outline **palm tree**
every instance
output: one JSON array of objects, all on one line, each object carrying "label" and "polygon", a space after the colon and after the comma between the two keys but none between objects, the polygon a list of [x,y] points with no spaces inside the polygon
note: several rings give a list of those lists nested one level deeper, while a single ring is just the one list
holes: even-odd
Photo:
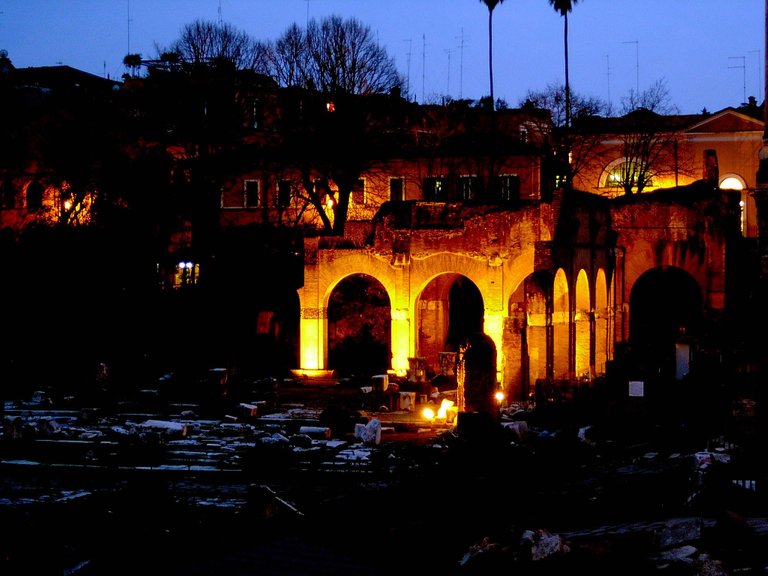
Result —
[{"label": "palm tree", "polygon": [[564,17],[564,52],[565,74],[565,125],[566,129],[570,128],[571,120],[571,108],[570,95],[569,72],[568,41],[568,13],[572,11],[573,6],[577,4],[579,0],[549,0],[550,5]]},{"label": "palm tree", "polygon": [[492,56],[493,52],[492,47],[492,20],[493,12],[497,5],[501,4],[505,0],[479,0],[487,6],[489,14],[489,71],[490,93],[491,106],[493,110],[495,106],[493,84],[493,73]]}]

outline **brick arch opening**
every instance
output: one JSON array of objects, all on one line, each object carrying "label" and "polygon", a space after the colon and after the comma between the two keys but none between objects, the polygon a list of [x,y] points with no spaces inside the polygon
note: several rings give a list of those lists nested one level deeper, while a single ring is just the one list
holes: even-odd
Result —
[{"label": "brick arch opening", "polygon": [[454,273],[445,273],[437,276],[430,281],[418,296],[416,302],[416,324],[417,328],[416,347],[416,355],[424,359],[427,376],[437,375],[440,370],[440,352],[459,352],[459,346],[472,335],[483,331],[484,304],[482,295],[475,283],[465,276]]},{"label": "brick arch opening", "polygon": [[389,296],[383,284],[372,276],[362,273],[356,273],[345,277],[336,284],[331,292],[328,302],[328,366],[341,376],[359,375],[364,376],[386,372],[391,366],[391,305]]},{"label": "brick arch opening", "polygon": [[504,334],[503,351],[506,358],[504,380],[504,384],[508,398],[523,401],[533,398],[537,385],[543,385],[547,378],[548,350],[548,329],[551,325],[549,304],[553,277],[547,272],[538,272],[527,276],[511,296],[508,305],[508,320]]},{"label": "brick arch opening", "polygon": [[703,302],[700,288],[696,280],[684,270],[674,267],[659,267],[647,271],[640,276],[633,286],[630,296],[630,331],[629,340],[630,350],[636,365],[641,366],[648,376],[652,375],[665,379],[672,378],[675,373],[675,351],[677,343],[694,341],[700,336],[703,325]]}]

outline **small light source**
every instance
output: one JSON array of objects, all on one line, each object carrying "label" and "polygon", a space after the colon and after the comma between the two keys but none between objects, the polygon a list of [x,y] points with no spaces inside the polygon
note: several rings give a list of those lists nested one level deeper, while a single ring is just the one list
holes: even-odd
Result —
[{"label": "small light source", "polygon": [[497,402],[500,403],[504,401],[505,395],[501,390],[500,390],[496,392],[494,396]]},{"label": "small light source", "polygon": [[433,409],[429,407],[425,407],[422,411],[422,415],[426,420],[433,421],[436,417],[435,413]]},{"label": "small light source", "polygon": [[69,211],[72,207],[72,201],[68,199],[69,200],[65,200],[63,206],[65,211]]}]

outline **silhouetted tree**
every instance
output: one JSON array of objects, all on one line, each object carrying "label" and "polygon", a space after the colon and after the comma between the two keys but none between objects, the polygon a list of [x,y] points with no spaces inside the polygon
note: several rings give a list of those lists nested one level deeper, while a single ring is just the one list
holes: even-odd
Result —
[{"label": "silhouetted tree", "polygon": [[198,19],[184,26],[181,31],[179,36],[167,49],[162,51],[161,55],[165,54],[166,58],[162,59],[171,64],[168,54],[177,54],[180,62],[189,65],[209,64],[219,62],[227,62],[239,70],[254,68],[258,52],[257,44],[246,32],[239,30],[230,24],[205,21]]},{"label": "silhouetted tree", "polygon": [[614,173],[618,179],[617,183],[623,190],[625,194],[640,193],[648,186],[652,185],[654,178],[669,174],[678,169],[678,163],[676,159],[679,136],[675,127],[666,121],[664,117],[678,113],[676,107],[670,103],[668,88],[663,80],[659,80],[642,92],[631,91],[622,101],[623,120],[619,135],[624,160]]},{"label": "silhouetted tree", "polygon": [[387,93],[404,85],[403,78],[398,72],[393,58],[388,55],[385,48],[378,44],[369,27],[354,18],[346,19],[336,16],[332,16],[319,21],[311,20],[305,30],[294,24],[276,41],[259,44],[255,70],[273,77],[282,87],[297,86],[330,95],[366,95]]},{"label": "silhouetted tree", "polygon": [[[564,86],[551,84],[541,91],[528,91],[525,98],[521,103],[521,107],[531,106],[551,112],[553,144],[557,159],[561,160],[560,164],[563,177],[570,181],[589,168],[598,165],[603,166],[605,162],[604,149],[600,146],[604,138],[602,133],[581,129],[580,125],[572,125],[569,130],[566,123],[566,102]],[[611,111],[610,104],[595,97],[583,96],[577,93],[570,93],[571,123],[599,116],[608,116]],[[541,124],[540,130],[545,133],[549,132],[550,126]],[[568,175],[564,173],[566,164]]]}]

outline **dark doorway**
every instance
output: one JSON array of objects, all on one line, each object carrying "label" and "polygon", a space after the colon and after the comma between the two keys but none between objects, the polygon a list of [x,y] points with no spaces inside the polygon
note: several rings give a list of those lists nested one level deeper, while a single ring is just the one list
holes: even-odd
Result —
[{"label": "dark doorway", "polygon": [[354,274],[343,279],[334,289],[329,300],[328,310],[329,366],[341,376],[359,375],[363,376],[384,373],[391,367],[391,310],[389,297],[382,284],[372,277],[364,274]]},{"label": "dark doorway", "polygon": [[675,372],[675,343],[695,341],[699,336],[702,320],[702,298],[698,284],[691,276],[681,269],[669,267],[654,269],[642,275],[634,285],[630,299],[630,346],[636,361],[642,364],[646,371],[665,377],[672,377]]}]

